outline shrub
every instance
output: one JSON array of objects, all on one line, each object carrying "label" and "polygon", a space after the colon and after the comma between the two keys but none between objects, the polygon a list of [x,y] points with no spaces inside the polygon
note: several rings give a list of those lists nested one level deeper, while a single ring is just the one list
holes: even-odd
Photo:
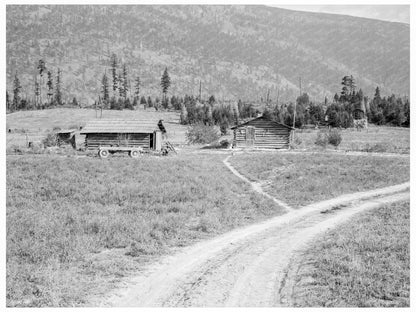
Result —
[{"label": "shrub", "polygon": [[202,124],[196,124],[189,126],[186,135],[188,143],[193,144],[208,144],[214,141],[219,139],[220,136],[218,132],[215,127]]},{"label": "shrub", "polygon": [[231,144],[228,140],[223,140],[218,144],[220,144],[220,148],[229,148]]},{"label": "shrub", "polygon": [[315,144],[320,146],[322,147],[326,147],[328,143],[328,135],[326,131],[319,130],[317,134],[317,137],[315,141]]},{"label": "shrub", "polygon": [[49,132],[45,138],[44,138],[42,142],[45,147],[49,147],[56,146],[58,145],[58,141],[57,134],[54,132]]},{"label": "shrub", "polygon": [[341,132],[337,129],[332,129],[328,131],[322,130],[318,131],[317,137],[315,141],[315,144],[320,146],[325,147],[329,144],[334,146],[336,147],[341,143],[342,139]]},{"label": "shrub", "polygon": [[342,139],[342,137],[340,131],[336,129],[330,129],[328,135],[328,143],[336,147],[341,143]]}]

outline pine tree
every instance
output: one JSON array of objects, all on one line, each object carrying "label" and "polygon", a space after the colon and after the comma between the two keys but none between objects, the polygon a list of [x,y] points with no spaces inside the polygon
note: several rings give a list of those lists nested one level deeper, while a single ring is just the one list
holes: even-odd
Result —
[{"label": "pine tree", "polygon": [[117,69],[118,67],[117,62],[117,58],[116,54],[113,53],[111,57],[110,63],[112,78],[112,82],[113,96],[116,96],[118,88],[118,82]]},{"label": "pine tree", "polygon": [[47,72],[48,79],[47,83],[48,89],[48,93],[47,93],[49,104],[52,104],[53,88],[53,83],[52,72],[50,71]]},{"label": "pine tree", "polygon": [[20,81],[17,76],[17,72],[16,71],[15,76],[13,83],[13,106],[12,111],[19,109],[20,107],[21,97],[20,99],[21,86]]},{"label": "pine tree", "polygon": [[78,104],[76,97],[73,97],[72,104],[74,106],[79,106],[79,102]]},{"label": "pine tree", "polygon": [[37,78],[37,74],[35,77],[35,90],[34,88],[35,96],[35,104],[37,108],[39,106],[41,101],[40,98],[40,86]]},{"label": "pine tree", "polygon": [[141,81],[139,76],[137,76],[135,80],[135,98],[138,99],[140,95]]},{"label": "pine tree", "polygon": [[149,108],[152,107],[153,107],[153,105],[152,100],[150,96],[148,96],[147,103],[147,104]]},{"label": "pine tree", "polygon": [[211,95],[208,100],[208,103],[212,106],[216,103],[216,99],[215,99],[214,95]]},{"label": "pine tree", "polygon": [[123,79],[122,83],[123,95],[125,101],[126,101],[129,88],[128,73],[126,64],[123,64],[122,75]]},{"label": "pine tree", "polygon": [[108,78],[105,72],[102,78],[101,84],[102,82],[101,90],[103,97],[103,101],[105,108],[108,108],[109,104],[109,87]]},{"label": "pine tree", "polygon": [[167,93],[169,88],[171,84],[170,78],[166,67],[163,74],[161,78],[161,82],[162,92],[164,96],[165,99],[166,97],[166,93]]},{"label": "pine tree", "polygon": [[39,73],[40,79],[40,83],[39,94],[41,106],[43,104],[42,93],[43,79],[43,75],[46,70],[46,66],[45,62],[41,59],[38,61],[38,65],[37,68]]},{"label": "pine tree", "polygon": [[10,103],[9,94],[7,90],[6,91],[6,109],[7,111],[10,110]]},{"label": "pine tree", "polygon": [[62,73],[60,68],[58,68],[56,79],[55,92],[55,101],[58,105],[62,105],[63,104],[62,101],[61,84],[61,75]]},{"label": "pine tree", "polygon": [[118,86],[119,96],[123,98],[124,98],[124,94],[123,83],[124,85],[123,78],[123,74],[121,70],[118,75]]}]

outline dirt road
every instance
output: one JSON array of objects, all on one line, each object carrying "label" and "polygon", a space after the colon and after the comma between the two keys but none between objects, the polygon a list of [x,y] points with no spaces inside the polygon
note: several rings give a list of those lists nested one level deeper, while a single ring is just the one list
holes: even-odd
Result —
[{"label": "dirt road", "polygon": [[346,195],[333,199],[310,205],[263,222],[232,231],[210,240],[185,248],[175,255],[166,257],[145,270],[142,274],[126,281],[125,285],[106,297],[91,303],[96,306],[136,307],[141,306],[195,306],[199,307],[232,306],[256,307],[261,306],[290,306],[291,298],[291,269],[296,262],[294,258],[296,252],[307,246],[307,243],[317,235],[344,222],[354,214],[386,204],[409,199],[409,183],[403,184],[376,190]]}]

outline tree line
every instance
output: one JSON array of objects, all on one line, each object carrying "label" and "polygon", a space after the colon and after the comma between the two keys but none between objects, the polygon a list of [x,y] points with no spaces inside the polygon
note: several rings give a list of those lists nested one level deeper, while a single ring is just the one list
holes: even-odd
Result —
[{"label": "tree line", "polygon": [[[202,123],[206,125],[218,125],[224,134],[230,125],[238,124],[243,119],[255,117],[261,113],[266,117],[284,124],[292,126],[295,118],[294,126],[299,128],[305,125],[324,125],[347,128],[353,126],[355,110],[361,110],[368,122],[379,125],[410,126],[410,103],[407,97],[400,97],[393,94],[389,96],[381,97],[380,88],[376,87],[374,96],[370,98],[364,95],[362,89],[357,87],[353,76],[344,76],[341,81],[341,89],[340,94],[336,93],[330,102],[326,96],[323,103],[313,103],[306,92],[298,96],[295,102],[281,103],[272,104],[269,100],[262,111],[255,109],[253,103],[239,101],[231,103],[218,103],[213,94],[205,102],[200,96],[186,95],[182,97],[173,95],[169,97],[168,92],[171,85],[171,79],[166,67],[160,79],[161,98],[141,95],[142,84],[140,76],[134,77],[134,86],[131,87],[127,65],[119,61],[117,55],[113,53],[110,58],[109,75],[106,69],[101,79],[101,89],[94,106],[101,109],[135,109],[139,104],[145,109],[149,108],[180,111],[180,122],[185,125],[189,124]],[[70,103],[64,103],[62,93],[62,72],[60,68],[47,68],[45,61],[41,59],[37,64],[37,73],[34,83],[34,97],[30,99],[21,97],[22,87],[16,72],[13,82],[13,99],[6,90],[6,105],[9,112],[18,110],[33,109],[41,109],[65,105],[80,106],[75,96]]]},{"label": "tree line", "polygon": [[380,88],[376,87],[373,98],[364,95],[362,89],[357,89],[353,76],[343,76],[341,83],[342,86],[340,94],[336,93],[331,102],[326,97],[323,103],[313,103],[306,92],[296,98],[296,103],[286,103],[266,106],[263,115],[276,121],[292,126],[295,117],[295,127],[300,128],[306,125],[327,125],[333,127],[340,127],[347,128],[353,126],[354,118],[354,114],[357,110],[362,111],[363,117],[370,123],[378,125],[388,125],[410,127],[410,103],[407,97],[402,98],[393,94],[386,97],[381,97],[380,92]]}]

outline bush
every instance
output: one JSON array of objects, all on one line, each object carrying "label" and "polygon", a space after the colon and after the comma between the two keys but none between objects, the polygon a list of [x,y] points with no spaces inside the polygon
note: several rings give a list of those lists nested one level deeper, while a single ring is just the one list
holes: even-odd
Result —
[{"label": "bush", "polygon": [[330,129],[328,135],[328,143],[336,147],[341,143],[342,139],[340,131],[336,129]]},{"label": "bush", "polygon": [[219,139],[220,136],[218,132],[215,127],[202,124],[195,124],[193,125],[188,127],[188,129],[186,135],[188,143],[193,144],[208,144]]},{"label": "bush", "polygon": [[329,131],[321,130],[318,132],[317,137],[315,141],[315,144],[321,146],[321,147],[325,147],[329,144],[338,147],[342,140],[341,132],[337,129],[330,129]]},{"label": "bush", "polygon": [[317,137],[315,141],[315,144],[322,147],[326,147],[328,143],[328,136],[326,131],[319,130],[317,134]]},{"label": "bush", "polygon": [[44,138],[42,142],[44,146],[44,147],[48,147],[57,146],[58,145],[58,141],[57,134],[54,132],[50,132],[52,133],[48,133],[46,137]]},{"label": "bush", "polygon": [[231,144],[228,140],[223,140],[218,144],[220,144],[220,148],[229,148]]}]

